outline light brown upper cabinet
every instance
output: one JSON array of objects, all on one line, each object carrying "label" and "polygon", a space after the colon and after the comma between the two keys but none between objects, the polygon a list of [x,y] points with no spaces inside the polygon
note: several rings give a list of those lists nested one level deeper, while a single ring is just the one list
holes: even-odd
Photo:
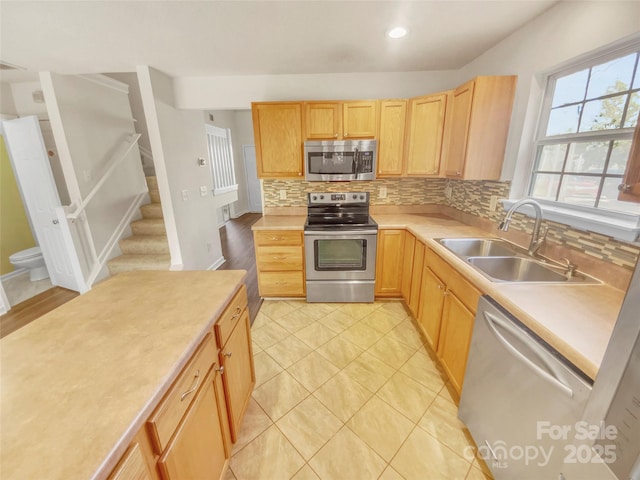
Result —
[{"label": "light brown upper cabinet", "polygon": [[409,101],[408,132],[405,174],[409,176],[436,176],[440,173],[440,169],[445,123],[445,117],[449,94],[448,92],[414,98]]},{"label": "light brown upper cabinet", "polygon": [[623,201],[640,202],[640,120],[636,127],[624,177],[619,187],[619,194],[618,199]]},{"label": "light brown upper cabinet", "polygon": [[256,148],[256,161],[258,178],[301,178],[304,172],[303,165],[302,102],[267,102],[265,103],[252,103],[252,111],[254,135]]},{"label": "light brown upper cabinet", "polygon": [[330,102],[329,101],[305,102],[304,106],[305,112],[305,138],[311,140],[365,138],[375,138],[377,133],[378,115],[378,101],[368,101]]},{"label": "light brown upper cabinet", "polygon": [[378,150],[377,173],[377,177],[392,177],[402,175],[403,171],[405,127],[407,110],[407,100],[385,100],[380,102],[380,122],[378,138]]},{"label": "light brown upper cabinet", "polygon": [[447,119],[447,131],[445,135],[448,143],[445,155],[445,173],[447,177],[471,180],[499,180],[503,162],[517,78],[516,76],[481,76],[466,83],[453,90],[451,112]]}]

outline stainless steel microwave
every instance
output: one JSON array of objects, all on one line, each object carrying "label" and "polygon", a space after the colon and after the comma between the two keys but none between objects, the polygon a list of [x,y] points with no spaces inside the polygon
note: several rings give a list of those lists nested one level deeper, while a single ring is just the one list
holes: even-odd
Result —
[{"label": "stainless steel microwave", "polygon": [[377,153],[377,140],[345,140],[343,141],[309,141],[304,143],[305,180],[310,181],[340,181],[371,180],[375,179]]}]

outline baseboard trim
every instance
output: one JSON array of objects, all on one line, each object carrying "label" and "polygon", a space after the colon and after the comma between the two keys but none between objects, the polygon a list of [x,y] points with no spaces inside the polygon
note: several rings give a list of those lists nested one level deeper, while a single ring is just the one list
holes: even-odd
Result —
[{"label": "baseboard trim", "polygon": [[222,265],[226,262],[226,258],[223,256],[222,256],[217,260],[212,264],[212,265],[207,268],[207,270],[216,270]]},{"label": "baseboard trim", "polygon": [[28,270],[24,268],[20,268],[8,273],[1,276],[0,277],[0,281],[5,281],[9,280],[26,272],[28,272]]}]

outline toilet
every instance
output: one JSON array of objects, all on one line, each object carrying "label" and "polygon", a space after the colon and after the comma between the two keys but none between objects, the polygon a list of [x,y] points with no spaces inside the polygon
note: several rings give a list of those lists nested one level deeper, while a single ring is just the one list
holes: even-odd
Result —
[{"label": "toilet", "polygon": [[10,255],[9,260],[12,265],[17,269],[25,269],[29,270],[31,281],[35,281],[45,279],[50,276],[45,264],[43,255],[40,247],[33,247]]}]

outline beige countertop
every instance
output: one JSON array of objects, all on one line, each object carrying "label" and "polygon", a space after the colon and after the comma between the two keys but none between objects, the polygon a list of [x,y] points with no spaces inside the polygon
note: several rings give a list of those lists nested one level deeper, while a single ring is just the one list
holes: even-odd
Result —
[{"label": "beige countertop", "polygon": [[[466,262],[432,239],[443,237],[488,237],[487,232],[441,215],[397,214],[372,214],[381,229],[406,229],[425,242],[431,249],[449,262],[481,291],[489,295],[590,377],[594,379],[603,357],[625,293],[608,285],[552,284],[514,284],[494,283],[482,275]],[[268,216],[260,219],[257,229],[303,229],[304,217]]]},{"label": "beige countertop", "polygon": [[307,217],[304,215],[268,215],[261,218],[252,225],[252,230],[302,230]]},{"label": "beige countertop", "polygon": [[0,470],[3,479],[73,479],[106,478],[134,436],[161,399],[240,285],[246,275],[245,271],[138,272],[120,274],[2,339],[0,343]]}]

